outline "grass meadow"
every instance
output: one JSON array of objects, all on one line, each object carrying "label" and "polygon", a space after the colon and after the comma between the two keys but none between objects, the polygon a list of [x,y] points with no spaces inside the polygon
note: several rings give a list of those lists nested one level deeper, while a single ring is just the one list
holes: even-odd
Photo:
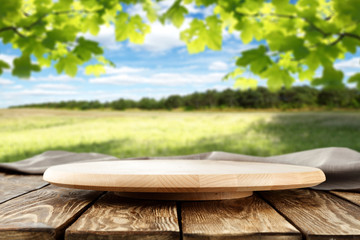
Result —
[{"label": "grass meadow", "polygon": [[348,147],[360,152],[360,112],[354,112],[201,112],[109,111],[76,111],[33,109],[0,109],[0,162],[8,162],[20,160],[50,150],[63,150],[75,152],[97,152],[116,156],[120,158],[146,156],[182,155],[212,151],[222,151],[262,156],[276,155],[315,148],[335,146],[342,147]]}]

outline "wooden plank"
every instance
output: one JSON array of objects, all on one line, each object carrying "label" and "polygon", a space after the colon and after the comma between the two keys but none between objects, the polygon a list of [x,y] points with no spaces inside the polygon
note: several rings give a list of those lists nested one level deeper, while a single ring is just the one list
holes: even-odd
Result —
[{"label": "wooden plank", "polygon": [[48,185],[48,183],[42,180],[42,176],[26,175],[14,175],[0,173],[0,204],[9,200],[27,193],[34,190],[39,189],[47,185]]},{"label": "wooden plank", "polygon": [[209,239],[213,240],[248,239],[265,239],[270,240],[301,239],[301,235],[299,231],[289,223],[270,206],[257,196],[255,195],[250,197],[236,200],[215,201],[193,202],[185,202],[181,204],[181,212],[183,235],[183,240],[205,240]]},{"label": "wooden plank", "polygon": [[93,205],[70,227],[66,231],[66,239],[70,240],[75,239],[105,239],[148,240],[152,239],[161,240],[180,239],[180,234],[177,216],[176,203],[167,201],[137,200],[118,196],[114,193],[108,193],[103,196]]},{"label": "wooden plank", "polygon": [[359,206],[360,206],[360,193],[352,192],[336,191],[331,191],[331,193],[332,193],[351,202]]},{"label": "wooden plank", "polygon": [[0,239],[8,240],[9,239],[57,239],[62,237],[66,227],[72,223],[92,201],[98,197],[102,192],[98,192],[85,190],[71,190],[52,186],[48,186],[11,200],[1,204],[0,211]]},{"label": "wooden plank", "polygon": [[326,192],[310,190],[308,189],[301,189],[297,190],[292,190],[268,192],[261,193],[261,195],[268,201],[290,221],[300,229],[307,239],[347,239],[351,238],[356,239],[360,239],[360,207],[357,206]]}]

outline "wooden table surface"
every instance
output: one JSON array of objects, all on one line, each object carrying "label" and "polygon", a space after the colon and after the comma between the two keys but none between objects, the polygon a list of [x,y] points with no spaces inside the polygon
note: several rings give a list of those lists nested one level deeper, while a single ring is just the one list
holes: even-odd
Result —
[{"label": "wooden table surface", "polygon": [[62,188],[49,185],[43,181],[41,176],[7,175],[0,173],[0,239],[124,239],[135,240],[189,239],[193,240],[242,239],[282,239],[360,239],[360,193],[330,191],[316,191],[308,189],[288,190],[268,192],[258,192],[250,197],[234,200],[191,202],[157,201],[138,200],[124,198],[110,192],[102,192]]}]

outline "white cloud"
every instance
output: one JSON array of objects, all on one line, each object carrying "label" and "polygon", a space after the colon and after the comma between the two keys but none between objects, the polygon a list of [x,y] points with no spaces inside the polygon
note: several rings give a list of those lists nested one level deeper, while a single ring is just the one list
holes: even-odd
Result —
[{"label": "white cloud", "polygon": [[21,89],[24,87],[22,85],[18,84],[19,85],[12,86],[11,89]]},{"label": "white cloud", "polygon": [[0,60],[4,61],[9,64],[10,68],[11,69],[3,69],[3,71],[7,73],[10,72],[13,67],[13,60],[18,56],[5,54],[0,54]]},{"label": "white cloud", "polygon": [[[150,52],[163,52],[179,47],[184,47],[187,45],[182,41],[180,39],[180,32],[188,28],[189,28],[190,23],[193,19],[190,17],[186,17],[185,20],[180,28],[175,27],[172,23],[168,22],[163,25],[159,22],[149,23],[151,27],[151,32],[147,35],[146,35],[144,43],[141,45],[136,45],[129,42],[129,46],[134,49],[143,49]],[[190,14],[200,14],[206,17],[213,14],[214,5],[204,8],[205,7],[199,8],[193,3],[185,5],[188,10]],[[174,4],[174,0],[166,0],[158,2],[159,14],[163,14],[167,10]],[[137,14],[144,18],[147,16],[145,12],[140,4],[136,4],[129,9],[130,14],[134,15]]]},{"label": "white cloud", "polygon": [[232,88],[232,84],[231,86],[223,85],[215,85],[209,88],[209,89],[213,90],[222,91],[226,89]]},{"label": "white cloud", "polygon": [[117,68],[111,67],[106,66],[105,68],[106,74],[112,75],[113,74],[119,74],[136,73],[141,72],[147,70],[144,68],[134,68],[125,66]]},{"label": "white cloud", "polygon": [[12,81],[7,79],[1,78],[0,79],[0,85],[9,85],[15,83]]},{"label": "white cloud", "polygon": [[83,81],[83,79],[78,77],[72,77],[65,75],[59,75],[55,76],[53,75],[50,75],[46,76],[36,77],[32,77],[31,76],[30,81],[38,82],[39,81],[47,81],[62,82],[79,81]]},{"label": "white cloud", "polygon": [[345,76],[349,76],[349,77],[354,75],[359,72],[349,71],[351,72],[344,71]]},{"label": "white cloud", "polygon": [[95,41],[100,43],[100,45],[108,49],[113,50],[117,50],[121,48],[121,43],[115,41],[115,27],[112,25],[109,26],[102,26],[101,25],[100,30],[97,36],[95,36],[89,33],[84,34],[83,36],[87,39]]},{"label": "white cloud", "polygon": [[[147,35],[146,35],[144,43],[140,45],[136,45],[129,42],[129,47],[130,47],[136,50],[145,50],[151,52],[164,52],[170,50],[174,48],[181,47],[185,46],[185,43],[181,41],[179,37],[181,29],[183,29],[183,26],[180,30],[171,24],[167,24],[163,25],[158,22],[154,22],[156,23],[151,24],[151,32]],[[185,27],[188,21],[185,21],[183,25]]]},{"label": "white cloud", "polygon": [[355,57],[353,58],[348,60],[344,60],[335,64],[335,68],[360,68],[360,57]]},{"label": "white cloud", "polygon": [[38,96],[40,95],[45,96],[64,95],[75,95],[79,93],[75,91],[63,91],[49,90],[37,88],[34,88],[34,89],[18,91],[14,92],[7,92],[3,93],[3,96],[6,98],[21,97],[25,95],[30,96]]},{"label": "white cloud", "polygon": [[207,7],[206,8],[204,7],[201,8],[197,7],[195,3],[191,3],[186,5],[185,6],[191,15],[192,14],[200,14],[204,16],[205,17],[212,15],[214,10],[215,6],[214,4]]},{"label": "white cloud", "polygon": [[[163,52],[179,47],[184,47],[187,45],[182,41],[180,39],[180,32],[188,28],[192,18],[186,16],[184,23],[180,28],[176,28],[172,23],[168,22],[163,25],[158,21],[153,23],[145,22],[151,26],[151,32],[145,36],[145,40],[143,44],[138,45],[131,43],[128,44],[129,47],[135,50],[145,50],[151,52]],[[214,5],[205,8],[201,8],[197,7],[194,3],[185,6],[188,10],[190,14],[200,14],[205,17],[213,14]],[[130,6],[128,12],[132,15],[138,15],[145,19],[146,19],[146,12],[142,8],[141,4],[137,4]],[[157,2],[159,14],[163,14],[167,10],[174,4],[174,0],[165,0],[158,3]],[[106,31],[102,30],[99,35],[104,35],[104,40],[114,39],[114,26],[111,26],[112,30]],[[99,40],[88,34],[86,35],[99,42]]]},{"label": "white cloud", "polygon": [[[215,4],[209,6],[205,8],[206,7],[197,7],[195,3],[192,3],[183,5],[188,9],[189,14],[200,14],[206,17],[213,14],[213,11],[215,7]],[[164,13],[173,5],[175,1],[173,0],[163,0],[158,2],[157,1],[157,6],[154,7],[158,9],[159,14],[163,14]],[[143,19],[146,18],[146,13],[143,9],[141,4],[135,4],[130,7],[128,11],[131,15],[135,15],[137,14],[143,18]]]},{"label": "white cloud", "polygon": [[42,89],[48,89],[65,90],[72,90],[76,89],[76,87],[71,85],[65,84],[39,84],[35,86],[35,88]]},{"label": "white cloud", "polygon": [[[206,7],[197,7],[195,3],[191,3],[189,4],[185,4],[182,6],[186,7],[190,15],[191,14],[200,14],[206,17],[213,14],[213,11],[215,7],[215,4],[209,6],[205,8]],[[159,9],[159,13],[162,14],[166,11],[173,5],[175,1],[173,0],[164,0],[159,2],[158,3]]]},{"label": "white cloud", "polygon": [[216,62],[212,62],[209,66],[208,68],[209,70],[218,71],[223,71],[227,70],[229,66],[228,65],[228,64],[222,61],[214,61]]},{"label": "white cloud", "polygon": [[131,16],[138,15],[143,19],[146,19],[147,15],[145,11],[144,12],[143,8],[141,4],[135,4],[130,7],[129,6],[128,12]]},{"label": "white cloud", "polygon": [[12,67],[13,65],[13,61],[17,56],[14,55],[0,54],[0,60],[2,60],[6,62]]},{"label": "white cloud", "polygon": [[[181,30],[177,28],[170,23],[162,24],[158,21],[153,23],[147,21],[145,22],[151,26],[151,32],[145,36],[145,40],[143,44],[139,45],[131,43],[127,43],[129,47],[135,50],[145,50],[151,52],[164,52],[173,48],[180,47],[186,45],[179,39],[179,35]],[[145,19],[146,19],[146,13],[143,9],[141,4],[135,4],[130,6],[128,12],[132,15],[138,15]],[[159,14],[163,14],[174,2],[173,0],[166,0],[158,2],[157,5]],[[186,20],[183,25],[184,26],[190,21]],[[185,27],[180,28],[182,29]]]},{"label": "white cloud", "polygon": [[241,52],[252,49],[256,48],[260,45],[252,44],[243,44],[240,42],[231,42],[224,45],[222,49],[223,52],[234,54],[241,54]]},{"label": "white cloud", "polygon": [[225,73],[215,72],[216,73],[204,74],[193,74],[183,73],[185,74],[177,73],[158,73],[150,75],[141,75],[121,74],[108,76],[97,78],[93,78],[88,81],[91,83],[110,84],[119,85],[142,84],[149,84],[160,85],[173,86],[189,84],[201,84],[212,83],[221,81],[221,80]]}]

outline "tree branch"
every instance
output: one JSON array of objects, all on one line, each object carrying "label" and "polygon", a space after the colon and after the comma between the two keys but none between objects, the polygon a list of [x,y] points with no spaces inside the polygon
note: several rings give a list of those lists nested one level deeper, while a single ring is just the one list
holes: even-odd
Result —
[{"label": "tree branch", "polygon": [[[42,22],[43,19],[48,16],[52,14],[55,15],[67,14],[74,13],[94,13],[86,10],[83,10],[77,11],[71,10],[67,11],[61,11],[49,13],[45,14],[41,16],[35,21],[27,26],[23,27],[24,29],[29,30],[36,25]],[[9,31],[10,30],[14,32],[21,37],[26,37],[25,35],[20,32],[19,33],[18,27],[8,26],[10,27],[6,27],[0,28],[0,33],[5,31]],[[24,14],[26,17],[30,17],[32,16],[24,12]],[[96,12],[95,10],[94,12]]]},{"label": "tree branch", "polygon": [[[282,18],[295,19],[301,19],[308,23],[311,27],[320,33],[325,37],[329,37],[330,36],[334,34],[330,33],[324,31],[320,28],[316,26],[313,22],[306,18],[293,15],[279,14],[272,13],[269,15]],[[360,36],[352,33],[342,33],[337,35],[339,36],[336,40],[329,44],[331,46],[335,45],[339,42],[345,37],[349,37],[354,38],[360,40]],[[260,16],[267,16],[263,14],[258,14],[250,15],[244,14],[244,15],[253,17]],[[324,19],[325,20],[327,21],[331,19],[331,16],[329,16]]]},{"label": "tree branch", "polygon": [[323,31],[323,30],[318,27],[312,22],[308,19],[304,17],[295,16],[293,15],[277,14],[270,14],[273,16],[285,18],[293,19],[297,18],[295,19],[301,19],[308,23],[309,25],[317,31],[321,33],[324,37],[327,37],[332,34],[328,33],[327,33]]},{"label": "tree branch", "polygon": [[347,37],[350,37],[360,40],[360,36],[352,33],[344,33],[343,35]]},{"label": "tree branch", "polygon": [[69,10],[67,11],[61,11],[49,13],[43,15],[39,17],[36,21],[29,25],[25,27],[24,28],[28,30],[35,26],[36,25],[42,22],[42,20],[46,17],[50,15],[58,15],[74,13],[92,13],[86,10],[81,10],[77,11],[73,10]]},{"label": "tree branch", "polygon": [[299,18],[302,19],[306,22],[317,31],[321,33],[324,37],[327,37],[331,35],[330,33],[327,33],[323,31],[323,30],[318,27],[312,22],[306,18]]},{"label": "tree branch", "polygon": [[334,46],[335,45],[342,40],[345,36],[344,34],[340,34],[338,38],[334,41],[331,43],[330,42],[330,46]]},{"label": "tree branch", "polygon": [[10,30],[14,32],[21,37],[25,37],[25,35],[24,35],[18,31],[19,30],[15,27],[5,27],[0,29],[0,33],[6,31]]},{"label": "tree branch", "polygon": [[330,43],[331,46],[335,45],[339,42],[345,37],[349,37],[354,38],[360,40],[360,36],[352,33],[343,33],[339,35],[339,36],[334,42]]},{"label": "tree branch", "polygon": [[[304,17],[300,17],[295,15],[291,15],[281,14],[271,13],[268,15],[272,16],[281,18],[296,19],[301,19],[308,23],[309,25],[317,31],[321,33],[324,37],[327,37],[331,35],[331,33],[324,32],[323,30],[318,27],[312,22],[308,19]],[[251,15],[240,13],[246,16],[255,17],[260,16],[262,17],[267,16],[266,14],[262,14],[260,13]],[[331,19],[331,16],[330,16],[326,18],[324,19],[327,20]]]}]

